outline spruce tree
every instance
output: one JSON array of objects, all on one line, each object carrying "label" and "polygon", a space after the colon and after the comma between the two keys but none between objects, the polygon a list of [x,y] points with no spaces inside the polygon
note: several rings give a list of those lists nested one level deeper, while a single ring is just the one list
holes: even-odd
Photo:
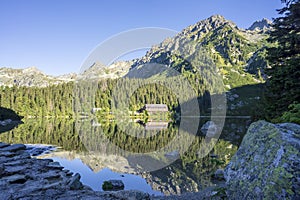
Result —
[{"label": "spruce tree", "polygon": [[299,71],[300,63],[300,0],[293,0],[289,1],[285,0],[286,6],[278,11],[281,16],[273,20],[273,29],[270,33],[269,41],[274,43],[274,47],[268,49],[268,58],[271,68],[266,71],[269,77],[266,84],[266,90],[265,97],[267,105],[266,108],[266,118],[270,120],[275,120],[280,118],[284,112],[288,111],[289,105],[300,103],[300,69]]}]

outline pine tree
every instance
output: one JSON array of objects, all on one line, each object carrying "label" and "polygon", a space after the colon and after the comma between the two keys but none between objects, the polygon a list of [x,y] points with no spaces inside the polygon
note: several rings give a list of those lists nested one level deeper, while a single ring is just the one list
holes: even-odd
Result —
[{"label": "pine tree", "polygon": [[265,97],[267,105],[266,110],[266,117],[270,120],[278,119],[284,112],[288,110],[289,105],[295,103],[300,103],[300,69],[299,71],[300,63],[300,0],[289,0],[291,1],[284,0],[286,6],[278,11],[281,16],[275,19],[273,23],[273,30],[271,31],[269,40],[275,44],[275,47],[269,48],[268,51],[268,58],[271,68],[266,71],[269,76],[266,85],[266,90]]}]

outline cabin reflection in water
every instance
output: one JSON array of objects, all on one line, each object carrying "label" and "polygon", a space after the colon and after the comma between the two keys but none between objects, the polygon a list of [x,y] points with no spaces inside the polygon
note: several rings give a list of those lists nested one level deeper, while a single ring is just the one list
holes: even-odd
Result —
[{"label": "cabin reflection in water", "polygon": [[151,121],[153,122],[147,122],[144,126],[146,131],[147,130],[160,130],[167,129],[168,127],[168,122],[157,121],[157,122],[155,121]]}]

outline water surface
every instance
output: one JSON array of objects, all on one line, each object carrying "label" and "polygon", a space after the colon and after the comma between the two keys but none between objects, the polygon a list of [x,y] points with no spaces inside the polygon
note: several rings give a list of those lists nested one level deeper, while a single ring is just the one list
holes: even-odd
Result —
[{"label": "water surface", "polygon": [[[58,147],[58,150],[44,156],[60,162],[62,166],[74,172],[80,173],[82,182],[95,190],[102,191],[101,185],[105,180],[114,179],[118,179],[123,181],[125,185],[125,190],[132,189],[141,190],[155,195],[166,194],[180,194],[186,192],[195,192],[218,183],[211,177],[217,169],[224,168],[236,151],[246,130],[249,119],[242,119],[231,118],[226,120],[221,136],[215,143],[213,147],[203,147],[207,140],[200,130],[201,126],[209,119],[201,119],[199,125],[199,130],[196,134],[190,133],[188,129],[182,129],[175,125],[169,123],[166,128],[161,126],[156,130],[151,128],[147,130],[142,126],[138,124],[109,122],[103,123],[98,123],[96,127],[94,122],[89,120],[79,121],[63,119],[30,119],[24,120],[24,124],[19,125],[16,129],[0,134],[0,141],[9,143],[42,144],[54,145]],[[203,157],[203,149],[212,149]],[[158,169],[148,171],[159,165]],[[178,138],[180,138],[180,143],[176,142]]]}]

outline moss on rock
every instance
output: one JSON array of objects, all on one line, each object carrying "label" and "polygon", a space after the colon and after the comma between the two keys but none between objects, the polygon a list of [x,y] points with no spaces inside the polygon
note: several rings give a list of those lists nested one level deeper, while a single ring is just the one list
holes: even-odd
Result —
[{"label": "moss on rock", "polygon": [[280,124],[273,124],[263,121],[259,121],[252,124],[249,128],[247,133],[243,139],[241,146],[231,161],[225,169],[225,177],[228,190],[227,191],[227,195],[232,199],[300,199],[300,137],[300,125],[290,123]]}]

